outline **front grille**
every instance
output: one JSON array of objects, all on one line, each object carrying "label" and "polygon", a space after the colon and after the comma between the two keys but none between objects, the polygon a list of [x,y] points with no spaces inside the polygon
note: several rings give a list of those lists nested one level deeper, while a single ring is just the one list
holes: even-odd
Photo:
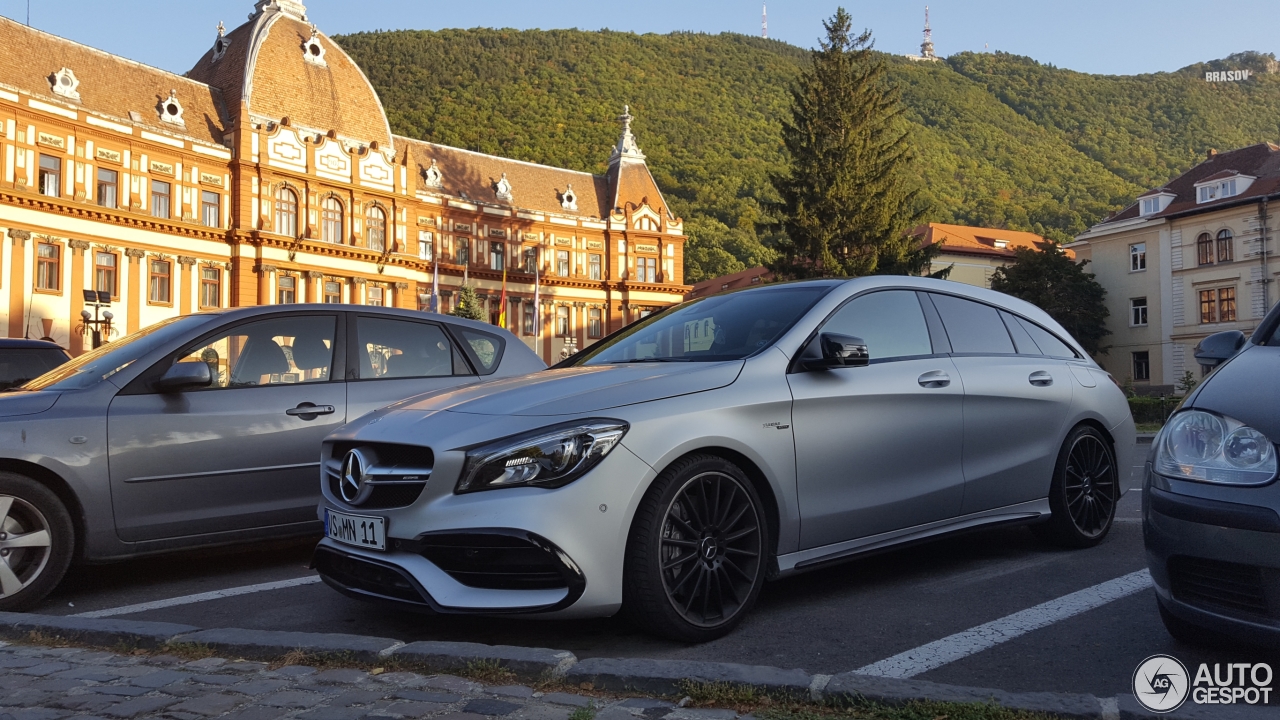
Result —
[{"label": "front grille", "polygon": [[520,590],[568,588],[579,581],[578,570],[546,541],[538,542],[528,534],[491,532],[430,533],[417,539],[416,550],[459,583],[473,588]]},{"label": "front grille", "polygon": [[363,501],[350,506],[363,510],[384,510],[406,507],[416,502],[425,488],[433,467],[434,457],[431,449],[412,445],[353,443],[337,443],[332,448],[329,457],[324,460],[325,477],[331,497],[335,500],[345,502],[341,492],[341,478],[344,462],[349,451],[358,447],[376,460],[376,464],[366,470],[370,477],[368,484],[371,491]]},{"label": "front grille", "polygon": [[[382,510],[406,507],[413,504],[422,493],[427,485],[422,483],[389,485],[380,485],[375,487],[367,499],[357,507],[362,510]],[[329,489],[334,499],[342,500],[339,484],[341,478],[331,470],[328,474]]]},{"label": "front grille", "polygon": [[1280,619],[1271,609],[1266,593],[1262,568],[1256,566],[1183,556],[1175,556],[1169,560],[1168,569],[1173,597],[1182,602],[1209,610],[1221,610],[1264,618]]},{"label": "front grille", "polygon": [[340,553],[321,547],[316,550],[313,561],[314,568],[322,575],[348,589],[374,596],[427,606],[426,602],[415,585],[404,572],[391,566]]}]

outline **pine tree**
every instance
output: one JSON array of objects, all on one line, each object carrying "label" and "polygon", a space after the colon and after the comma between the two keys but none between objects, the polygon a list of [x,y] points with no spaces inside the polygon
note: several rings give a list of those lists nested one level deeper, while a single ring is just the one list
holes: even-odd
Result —
[{"label": "pine tree", "polygon": [[1107,353],[1102,341],[1110,332],[1106,327],[1106,319],[1110,315],[1105,303],[1106,291],[1091,274],[1084,269],[1088,261],[1074,262],[1062,249],[1052,242],[1044,242],[1038,250],[1023,248],[1016,249],[1014,263],[993,272],[990,288],[1019,298],[1038,306],[1065,328],[1089,354],[1094,356]]},{"label": "pine tree", "polygon": [[854,276],[873,274],[921,274],[941,248],[920,246],[906,234],[923,214],[913,180],[910,140],[898,91],[888,82],[883,60],[874,53],[870,30],[854,37],[851,16],[842,8],[824,25],[827,33],[792,93],[792,118],[783,125],[783,139],[790,163],[790,173],[772,178],[781,201],[772,207],[788,237],[779,242],[780,258],[772,265],[776,273],[789,277]]},{"label": "pine tree", "polygon": [[464,285],[459,290],[457,303],[451,314],[455,316],[471,320],[486,321],[479,298],[474,288],[468,285]]}]

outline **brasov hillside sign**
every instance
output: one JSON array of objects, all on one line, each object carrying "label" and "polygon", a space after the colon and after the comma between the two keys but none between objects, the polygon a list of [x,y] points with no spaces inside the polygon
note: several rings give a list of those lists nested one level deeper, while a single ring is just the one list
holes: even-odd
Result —
[{"label": "brasov hillside sign", "polygon": [[1206,82],[1234,82],[1246,80],[1250,78],[1252,74],[1252,70],[1234,70],[1230,71],[1212,71],[1204,73]]}]

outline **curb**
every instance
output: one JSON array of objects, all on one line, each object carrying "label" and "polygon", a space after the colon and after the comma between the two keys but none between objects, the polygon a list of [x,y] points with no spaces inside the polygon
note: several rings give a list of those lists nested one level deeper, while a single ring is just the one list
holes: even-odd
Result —
[{"label": "curb", "polygon": [[[233,628],[207,629],[169,623],[6,613],[0,613],[0,639],[25,640],[32,633],[102,647],[159,649],[177,645],[197,645],[236,657],[261,660],[277,659],[298,651],[373,663],[393,657],[423,668],[443,672],[464,670],[475,663],[496,664],[523,679],[534,681],[560,677],[574,686],[589,683],[593,689],[670,696],[682,695],[686,682],[743,686],[774,695],[837,704],[874,703],[899,706],[914,702],[988,703],[1013,710],[1047,713],[1075,720],[1127,720],[1147,717],[1130,695],[1101,699],[1092,695],[1064,693],[1013,693],[1000,690],[947,685],[918,680],[876,677],[849,672],[833,676],[810,674],[803,670],[727,663],[674,660],[599,658],[578,659],[571,651],[455,642],[401,642],[393,639],[355,635],[254,630]],[[1204,715],[1182,711],[1171,717],[1200,718]]]}]

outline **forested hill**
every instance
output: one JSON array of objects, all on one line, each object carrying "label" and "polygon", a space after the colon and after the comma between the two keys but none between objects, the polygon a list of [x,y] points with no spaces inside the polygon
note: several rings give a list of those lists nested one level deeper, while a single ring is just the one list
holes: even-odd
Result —
[{"label": "forested hill", "polygon": [[[477,30],[367,32],[333,38],[362,66],[382,97],[394,132],[479,151],[600,173],[618,136],[621,104],[630,103],[640,144],[674,212],[688,220],[688,282],[754,265],[768,257],[767,240],[758,235],[759,199],[773,196],[768,177],[782,166],[780,123],[788,111],[790,86],[807,59],[807,51],[781,42],[732,34],[635,35],[627,32]],[[888,56],[891,74],[907,104],[929,220],[1032,230],[1063,241],[1130,201],[1136,194],[1189,168],[1211,148],[1226,149],[1267,140],[1280,141],[1280,76],[1271,57],[1247,54],[1167,73],[1137,76],[1096,76],[1058,69],[1016,55],[964,53],[940,63],[916,63]],[[1205,83],[1205,69],[1252,68],[1256,74],[1245,83]]]}]

